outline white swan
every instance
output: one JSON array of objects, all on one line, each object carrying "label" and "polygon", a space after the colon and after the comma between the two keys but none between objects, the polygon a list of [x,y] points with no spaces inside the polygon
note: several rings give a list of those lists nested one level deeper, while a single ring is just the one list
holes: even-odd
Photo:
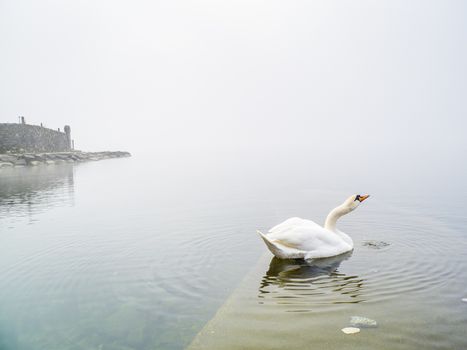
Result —
[{"label": "white swan", "polygon": [[353,249],[353,241],[348,235],[336,228],[336,222],[342,216],[356,209],[370,195],[352,195],[342,204],[331,211],[328,215],[325,222],[324,228],[312,221],[295,217],[289,219],[271,228],[266,235],[257,230],[271,252],[277,257],[283,259],[294,259],[299,258],[308,259],[330,257],[345,253]]}]

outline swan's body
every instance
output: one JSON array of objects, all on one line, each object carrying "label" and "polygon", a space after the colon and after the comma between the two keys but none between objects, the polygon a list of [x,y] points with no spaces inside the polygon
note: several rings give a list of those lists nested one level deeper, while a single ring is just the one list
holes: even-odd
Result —
[{"label": "swan's body", "polygon": [[353,241],[349,236],[342,232],[335,230],[338,232],[332,232],[312,221],[295,217],[288,219],[282,223],[270,229],[267,235],[260,233],[268,247],[275,256],[282,259],[299,258],[309,259],[314,258],[321,258],[335,256],[349,251],[353,249]]},{"label": "swan's body", "polygon": [[301,258],[305,259],[322,258],[340,255],[353,249],[353,241],[349,236],[336,228],[336,223],[339,218],[355,209],[367,196],[354,195],[349,198],[341,205],[332,210],[329,214],[323,227],[312,221],[295,217],[286,220],[270,229],[266,235],[258,231],[269,249],[276,257],[283,259],[292,259]]}]

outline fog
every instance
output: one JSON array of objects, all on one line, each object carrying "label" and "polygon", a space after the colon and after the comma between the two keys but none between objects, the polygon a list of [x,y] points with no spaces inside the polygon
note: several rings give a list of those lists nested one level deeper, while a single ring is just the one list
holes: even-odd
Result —
[{"label": "fog", "polygon": [[216,163],[225,164],[225,171],[242,172],[249,168],[265,175],[299,173],[305,178],[319,172],[333,177],[332,181],[345,182],[349,175],[364,174],[369,182],[393,181],[395,185],[429,183],[433,190],[461,183],[467,173],[464,159],[467,149],[466,133],[467,47],[466,3],[462,1],[192,1],[42,1],[0,0],[0,122],[16,122],[21,114],[30,123],[56,128],[70,124],[76,148],[84,150],[126,150],[157,162],[179,163],[181,168]]}]

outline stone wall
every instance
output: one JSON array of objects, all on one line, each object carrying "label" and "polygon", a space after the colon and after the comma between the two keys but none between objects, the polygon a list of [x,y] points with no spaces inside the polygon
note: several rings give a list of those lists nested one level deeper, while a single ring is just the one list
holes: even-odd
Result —
[{"label": "stone wall", "polygon": [[0,153],[4,153],[45,152],[53,152],[70,151],[70,145],[69,126],[68,129],[68,133],[50,129],[40,126],[24,124],[4,123],[0,123]]}]

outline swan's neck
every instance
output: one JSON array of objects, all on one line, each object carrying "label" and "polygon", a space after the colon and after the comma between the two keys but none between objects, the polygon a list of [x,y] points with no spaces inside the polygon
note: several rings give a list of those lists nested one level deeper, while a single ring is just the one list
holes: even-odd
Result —
[{"label": "swan's neck", "polygon": [[342,216],[350,212],[350,210],[346,207],[342,205],[335,208],[329,213],[327,217],[324,225],[325,229],[329,230],[333,232],[337,232],[336,225],[338,219]]}]

